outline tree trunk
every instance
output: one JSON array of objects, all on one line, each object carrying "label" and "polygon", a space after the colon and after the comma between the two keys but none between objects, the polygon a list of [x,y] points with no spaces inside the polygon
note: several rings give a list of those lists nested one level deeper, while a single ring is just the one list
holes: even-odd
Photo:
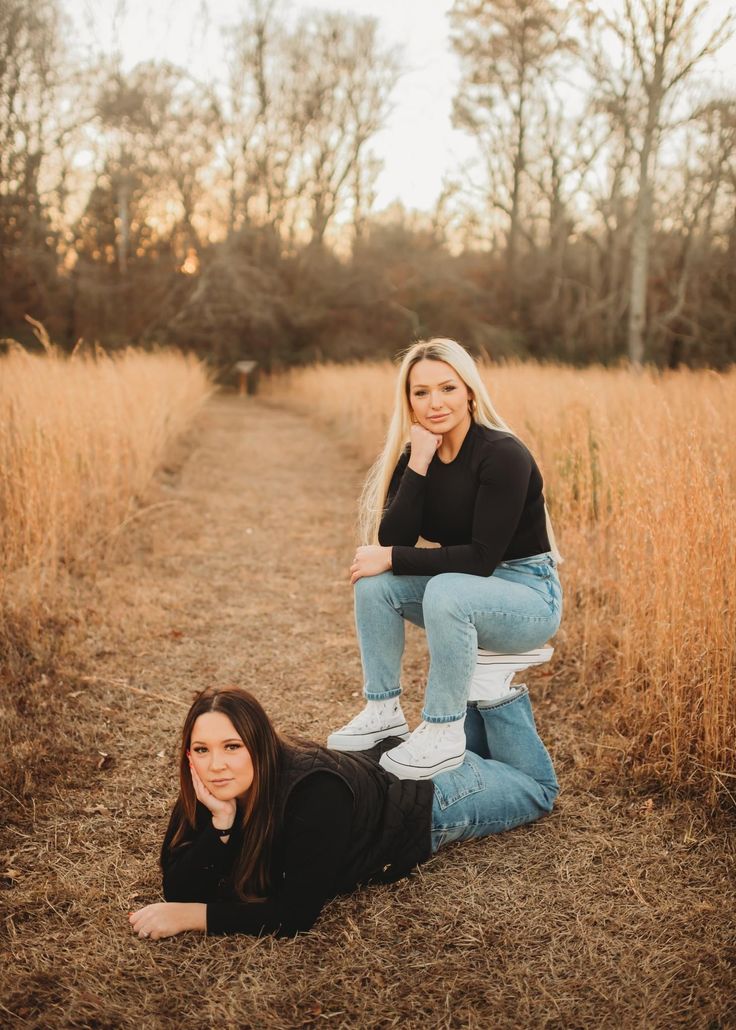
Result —
[{"label": "tree trunk", "polygon": [[127,262],[129,247],[130,226],[129,205],[129,183],[126,175],[122,175],[119,181],[118,188],[118,210],[120,221],[120,227],[116,237],[118,256],[118,265],[121,276],[127,276]]},{"label": "tree trunk", "polygon": [[[520,230],[521,187],[522,178],[525,168],[524,142],[525,142],[524,106],[523,95],[520,99],[517,114],[517,135],[516,146],[513,161],[513,180],[511,200],[510,222],[507,249],[507,265],[511,288],[515,301],[518,297],[517,269],[518,265],[518,249]],[[520,95],[523,88],[523,80],[520,89]]]},{"label": "tree trunk", "polygon": [[651,204],[649,183],[641,185],[634,218],[634,227],[632,235],[628,331],[628,351],[629,359],[634,366],[641,366],[644,356],[644,334],[646,322],[646,301],[649,257],[650,217]]},{"label": "tree trunk", "polygon": [[639,188],[633,219],[629,302],[628,339],[628,352],[631,363],[636,367],[641,366],[644,356],[644,337],[646,325],[646,311],[649,251],[652,223],[652,203],[651,160],[657,144],[660,113],[663,97],[663,81],[664,71],[662,54],[658,54],[655,61],[655,67],[648,90],[648,103],[647,118],[640,156]]}]

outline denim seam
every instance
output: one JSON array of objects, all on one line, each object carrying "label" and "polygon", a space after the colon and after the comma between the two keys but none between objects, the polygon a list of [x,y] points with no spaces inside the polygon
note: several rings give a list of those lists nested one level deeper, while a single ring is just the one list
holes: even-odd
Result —
[{"label": "denim seam", "polygon": [[[540,623],[547,622],[548,618],[544,616],[528,616],[506,611],[494,610],[484,608],[482,609],[471,609],[471,615],[485,615],[502,616],[506,618],[512,618],[515,620],[522,620],[527,622]],[[472,625],[472,619],[470,621]]]},{"label": "denim seam", "polygon": [[[513,828],[519,825],[528,824],[529,820],[526,816],[511,820],[495,820],[480,822],[474,822],[466,820],[462,822],[452,823],[447,823],[443,822],[442,827],[433,828],[432,833],[449,831],[455,829],[467,827],[472,825],[474,828],[485,827],[499,827],[505,830]],[[483,836],[481,833],[475,836]]]}]

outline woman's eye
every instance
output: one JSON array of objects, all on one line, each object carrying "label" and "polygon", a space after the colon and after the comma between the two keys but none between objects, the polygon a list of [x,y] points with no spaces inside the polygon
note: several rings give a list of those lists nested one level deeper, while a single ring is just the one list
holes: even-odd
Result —
[{"label": "woman's eye", "polygon": [[200,746],[192,749],[196,754],[201,754],[206,753],[206,748]]},{"label": "woman's eye", "polygon": [[229,750],[234,750],[238,749],[242,746],[241,745],[237,743],[234,743],[226,745],[226,749]]},{"label": "woman's eye", "polygon": [[454,386],[449,385],[449,386],[444,387],[444,392],[451,392],[453,391],[457,388]]}]

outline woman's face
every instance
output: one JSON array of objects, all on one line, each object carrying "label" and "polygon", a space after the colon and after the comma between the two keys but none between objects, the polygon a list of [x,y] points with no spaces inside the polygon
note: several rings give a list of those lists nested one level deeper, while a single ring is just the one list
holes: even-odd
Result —
[{"label": "woman's face", "polygon": [[471,394],[464,382],[451,366],[439,360],[424,359],[417,362],[411,369],[409,375],[409,403],[416,419],[423,427],[437,434],[446,434],[469,418],[469,402]]},{"label": "woman's face", "polygon": [[210,792],[220,801],[231,800],[244,794],[251,787],[254,777],[254,769],[251,755],[229,718],[221,712],[208,712],[199,716],[193,726],[190,744],[190,758],[197,774]]}]

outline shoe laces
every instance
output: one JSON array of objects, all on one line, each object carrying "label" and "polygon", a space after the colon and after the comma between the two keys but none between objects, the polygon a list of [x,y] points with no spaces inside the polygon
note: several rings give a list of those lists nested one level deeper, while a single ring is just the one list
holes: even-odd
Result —
[{"label": "shoe laces", "polygon": [[464,740],[464,732],[460,734],[455,724],[429,723],[423,721],[415,730],[409,739],[400,746],[402,750],[417,757],[423,757],[436,753],[438,749],[445,747],[453,747]]},{"label": "shoe laces", "polygon": [[364,709],[359,712],[353,719],[349,721],[343,729],[360,731],[363,730],[380,729],[389,718],[393,724],[394,721],[400,721],[400,712],[398,706],[392,710],[383,712],[376,710],[368,704]]}]

